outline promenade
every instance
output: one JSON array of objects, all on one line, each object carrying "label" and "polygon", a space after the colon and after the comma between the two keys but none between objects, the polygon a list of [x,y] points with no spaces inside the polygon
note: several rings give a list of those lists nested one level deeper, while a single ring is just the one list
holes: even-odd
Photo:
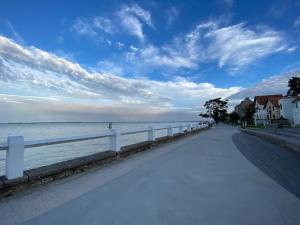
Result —
[{"label": "promenade", "polygon": [[[250,160],[245,152],[249,153],[251,146],[256,150],[267,145],[269,149],[278,148],[274,145],[260,143],[256,147],[256,139],[243,143],[247,138],[247,134],[239,135],[241,131],[231,126],[219,125],[211,129],[162,146],[153,150],[149,150],[111,163],[102,168],[96,168],[83,173],[26,191],[22,192],[10,197],[0,200],[0,225],[20,224],[35,225],[97,225],[101,224],[108,225],[168,225],[253,225],[280,224],[295,225],[300,224],[300,199],[292,192]],[[292,179],[298,179],[296,174]]]}]

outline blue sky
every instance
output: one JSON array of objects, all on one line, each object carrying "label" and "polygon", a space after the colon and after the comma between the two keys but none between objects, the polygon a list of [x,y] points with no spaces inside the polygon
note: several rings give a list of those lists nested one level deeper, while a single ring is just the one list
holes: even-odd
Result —
[{"label": "blue sky", "polygon": [[[244,1],[226,0],[204,1],[17,1],[2,1],[0,11],[0,102],[2,106],[2,121],[63,120],[114,120],[154,118],[161,119],[182,119],[195,118],[205,100],[215,97],[232,98],[232,105],[248,95],[252,97],[259,93],[277,93],[285,92],[287,79],[300,67],[300,1],[283,0],[271,1]],[[47,102],[47,107],[41,106],[40,102]]]}]

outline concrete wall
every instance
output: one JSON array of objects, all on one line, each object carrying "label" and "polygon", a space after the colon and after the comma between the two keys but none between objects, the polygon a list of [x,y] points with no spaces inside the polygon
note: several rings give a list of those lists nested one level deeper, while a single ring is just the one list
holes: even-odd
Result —
[{"label": "concrete wall", "polygon": [[208,128],[192,129],[189,133],[187,130],[183,133],[177,133],[171,136],[167,136],[156,138],[155,141],[146,141],[126,146],[121,147],[120,151],[114,151],[110,150],[66,161],[57,163],[50,165],[28,170],[24,171],[23,177],[18,178],[9,180],[4,176],[0,176],[0,197],[12,195],[15,192],[30,188],[30,187],[47,183],[82,172],[91,168],[105,164],[123,157],[153,148],[166,143],[203,131],[210,128],[206,127]]},{"label": "concrete wall", "polygon": [[293,111],[294,106],[292,105],[295,105],[291,102],[295,99],[293,98],[284,98],[279,100],[279,104],[281,105],[280,110],[280,116],[284,117],[284,118],[288,119],[291,124],[294,124]]},{"label": "concrete wall", "polygon": [[294,125],[296,126],[300,125],[300,102],[298,101],[299,102],[294,102],[293,105],[293,115]]}]

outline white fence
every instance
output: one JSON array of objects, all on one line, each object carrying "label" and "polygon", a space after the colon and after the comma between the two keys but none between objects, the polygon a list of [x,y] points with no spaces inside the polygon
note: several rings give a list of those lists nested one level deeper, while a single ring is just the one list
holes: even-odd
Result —
[{"label": "white fence", "polygon": [[102,135],[92,136],[84,136],[63,138],[49,139],[44,140],[28,141],[24,141],[23,136],[9,136],[6,143],[0,143],[0,151],[6,151],[5,165],[6,165],[6,174],[7,179],[14,179],[23,176],[24,168],[24,149],[28,148],[32,148],[50,145],[62,144],[66,143],[83,141],[97,139],[105,138],[109,138],[109,142],[110,150],[116,151],[120,151],[122,145],[121,142],[121,135],[129,135],[147,132],[148,136],[148,141],[155,141],[155,131],[162,130],[167,130],[167,136],[174,136],[174,128],[179,128],[179,133],[184,133],[185,127],[188,133],[195,129],[199,129],[209,126],[206,124],[183,124],[185,125],[163,127],[159,128],[148,127],[148,129],[123,132],[122,133],[115,129],[111,129],[108,133]]}]

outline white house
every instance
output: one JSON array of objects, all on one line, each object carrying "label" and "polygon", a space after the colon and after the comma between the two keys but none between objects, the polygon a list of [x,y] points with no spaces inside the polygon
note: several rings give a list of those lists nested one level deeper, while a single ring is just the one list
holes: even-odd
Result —
[{"label": "white house", "polygon": [[[276,94],[278,95],[269,95],[259,96],[255,96],[254,101],[254,103],[256,111],[253,117],[254,117],[254,119],[255,125],[260,124],[265,125],[270,123],[270,122],[273,118],[273,108],[272,106],[275,105],[276,101],[278,102],[278,100],[283,96],[280,94]],[[268,108],[266,108],[266,104],[268,100],[269,99],[274,103],[269,103],[268,106]],[[279,112],[279,105],[277,105],[277,109]],[[270,109],[269,106],[271,106],[272,107]],[[275,111],[275,106],[274,109]],[[276,115],[276,117],[275,120],[277,117]]]},{"label": "white house", "polygon": [[279,100],[283,97],[279,96],[273,97],[273,96],[268,98],[265,104],[264,109],[266,111],[267,115],[267,119],[268,121],[277,120],[280,118],[280,109]]},{"label": "white house", "polygon": [[300,96],[295,96],[297,97],[290,96],[292,97],[285,97],[279,100],[280,108],[280,116],[289,120],[290,123],[294,126],[299,126],[300,124]]}]

